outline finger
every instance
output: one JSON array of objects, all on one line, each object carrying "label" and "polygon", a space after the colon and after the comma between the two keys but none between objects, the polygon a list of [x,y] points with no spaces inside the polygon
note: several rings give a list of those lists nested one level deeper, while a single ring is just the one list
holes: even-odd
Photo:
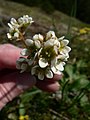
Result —
[{"label": "finger", "polygon": [[60,80],[63,76],[63,74],[59,75],[58,74],[54,74],[54,77],[50,79],[51,78],[45,78],[44,81],[48,81],[53,82]]},{"label": "finger", "polygon": [[18,71],[20,70],[15,69],[11,69],[5,68],[7,69],[2,69],[0,72],[0,79],[5,76],[14,72]]},{"label": "finger", "polygon": [[38,80],[36,84],[37,87],[42,90],[48,92],[55,92],[59,90],[60,86],[58,82],[54,82],[46,81],[45,82],[40,80]]},{"label": "finger", "polygon": [[5,68],[16,68],[16,61],[20,56],[21,49],[10,44],[3,44],[5,45],[0,45],[0,69]]},{"label": "finger", "polygon": [[0,102],[2,102],[4,106],[7,102],[8,102],[12,100],[14,98],[20,94],[25,90],[29,88],[31,88],[35,85],[36,81],[35,77],[31,76],[30,74],[26,73],[21,74],[17,72],[13,72],[15,73],[12,73],[1,78],[0,83]]}]

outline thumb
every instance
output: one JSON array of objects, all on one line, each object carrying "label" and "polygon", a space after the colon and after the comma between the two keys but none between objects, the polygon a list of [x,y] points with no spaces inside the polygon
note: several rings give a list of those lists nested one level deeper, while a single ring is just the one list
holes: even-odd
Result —
[{"label": "thumb", "polygon": [[35,77],[30,75],[31,74],[25,73],[21,74],[17,72],[13,72],[15,73],[12,73],[1,78],[0,83],[0,108],[1,108],[7,103],[20,94],[25,90],[29,88],[31,88],[35,85],[36,81]]}]

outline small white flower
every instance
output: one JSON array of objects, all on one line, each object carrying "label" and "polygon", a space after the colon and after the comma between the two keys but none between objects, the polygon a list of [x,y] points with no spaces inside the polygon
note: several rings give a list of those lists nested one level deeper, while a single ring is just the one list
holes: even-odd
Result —
[{"label": "small white flower", "polygon": [[19,58],[16,62],[16,67],[17,69],[21,69],[21,67],[22,63],[26,63],[27,59],[25,58],[21,58],[23,57]]},{"label": "small white flower", "polygon": [[65,64],[65,62],[60,62],[60,63],[56,65],[56,69],[62,71],[64,70],[64,67],[63,67]]},{"label": "small white flower", "polygon": [[50,47],[55,46],[59,47],[60,46],[60,42],[56,39],[51,39],[47,40],[44,44],[45,47]]},{"label": "small white flower", "polygon": [[21,65],[19,61],[16,61],[16,67],[17,69],[21,69]]},{"label": "small white flower", "polygon": [[51,70],[55,73],[53,74],[59,73],[57,74],[61,74],[61,73],[64,69],[65,62],[61,62],[61,55],[59,55],[51,61]]},{"label": "small white flower", "polygon": [[60,45],[59,50],[60,54],[65,55],[63,56],[67,56],[68,59],[68,54],[71,50],[72,49],[68,46],[67,46],[69,42],[67,39],[64,39],[64,36],[58,39],[60,41]]},{"label": "small white flower", "polygon": [[30,55],[30,53],[26,47],[25,49],[23,49],[20,53],[21,55],[26,56]]},{"label": "small white flower", "polygon": [[40,58],[39,61],[39,66],[42,68],[46,68],[44,67],[48,66],[48,63],[46,59],[42,58]]},{"label": "small white flower", "polygon": [[19,22],[20,26],[30,24],[31,24],[35,21],[32,21],[32,17],[30,17],[27,15],[23,15],[23,17],[20,17],[18,20],[18,24]]},{"label": "small white flower", "polygon": [[53,78],[53,73],[50,69],[46,69],[45,74],[46,77],[49,78]]},{"label": "small white flower", "polygon": [[11,25],[13,24],[8,23],[8,25],[10,28],[9,29],[9,33],[7,33],[7,37],[10,39],[17,38],[19,38],[19,35],[20,33],[17,27],[18,26]]},{"label": "small white flower", "polygon": [[53,38],[57,39],[56,38],[56,36],[54,31],[49,31],[46,35],[46,40]]},{"label": "small white flower", "polygon": [[12,37],[10,33],[7,33],[8,40],[9,39],[13,38]]},{"label": "small white flower", "polygon": [[12,31],[13,30],[14,30],[13,24],[12,26],[9,22],[8,25]]},{"label": "small white flower", "polygon": [[38,78],[39,80],[43,80],[44,79],[44,75],[42,71],[41,73],[39,70],[38,74]]},{"label": "small white flower", "polygon": [[51,40],[46,41],[44,44],[45,47],[49,47],[54,46],[54,39],[49,39]]},{"label": "small white flower", "polygon": [[33,36],[33,40],[40,40],[42,42],[44,38],[41,34],[36,34]]},{"label": "small white flower", "polygon": [[21,73],[27,70],[28,65],[26,63],[22,63],[21,68],[19,69],[21,69],[20,73]]},{"label": "small white flower", "polygon": [[15,18],[11,18],[11,24],[13,25],[18,24]]},{"label": "small white flower", "polygon": [[31,46],[32,46],[34,42],[32,42],[34,41],[30,39],[26,39],[25,42],[26,45],[30,47]]},{"label": "small white flower", "polygon": [[38,70],[39,66],[37,65],[35,65],[35,66],[31,68],[31,74],[34,75],[35,75],[37,70]]},{"label": "small white flower", "polygon": [[17,32],[14,33],[14,38],[19,38],[19,33]]},{"label": "small white flower", "polygon": [[[21,17],[17,20],[15,18],[11,18],[11,20],[9,24],[8,22],[9,30],[9,34],[7,34],[7,36],[9,39],[13,39],[14,38],[19,39],[21,33],[22,35],[24,31],[28,25],[32,25],[30,24],[34,22],[33,20],[32,22],[32,17],[27,16],[29,15],[23,15],[25,16]],[[21,28],[23,27],[23,32]]]},{"label": "small white flower", "polygon": [[37,41],[34,41],[36,48],[40,48],[41,46],[41,44],[39,40],[35,40]]},{"label": "small white flower", "polygon": [[58,74],[61,75],[63,73],[61,71],[56,68],[57,67],[52,65],[51,67],[51,71],[52,70],[54,74]]},{"label": "small white flower", "polygon": [[34,58],[30,58],[28,61],[28,64],[29,66],[32,65],[35,59]]},{"label": "small white flower", "polygon": [[14,29],[15,28],[19,28],[19,25],[17,21],[15,21],[17,20],[13,18],[12,17],[10,22]]}]

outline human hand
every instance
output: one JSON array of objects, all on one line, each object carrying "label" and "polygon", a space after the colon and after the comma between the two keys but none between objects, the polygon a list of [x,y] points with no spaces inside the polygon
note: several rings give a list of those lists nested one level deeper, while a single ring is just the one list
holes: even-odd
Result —
[{"label": "human hand", "polygon": [[20,57],[20,53],[21,49],[14,46],[10,44],[3,44],[5,45],[0,45],[0,109],[4,106],[5,106],[6,103],[10,101],[14,98],[20,94],[25,90],[29,88],[32,88],[35,84],[39,89],[50,92],[54,92],[58,90],[59,89],[59,85],[57,81],[58,80],[63,76],[58,75],[54,75],[54,78],[50,79],[45,78],[43,81],[39,80],[35,80],[37,79],[33,76],[29,74],[31,73],[21,73],[23,74],[19,73],[19,72],[16,68],[16,60]]}]

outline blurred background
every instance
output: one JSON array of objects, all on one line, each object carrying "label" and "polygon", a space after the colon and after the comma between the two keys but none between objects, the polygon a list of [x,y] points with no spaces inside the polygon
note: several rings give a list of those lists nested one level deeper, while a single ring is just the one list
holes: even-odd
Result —
[{"label": "blurred background", "polygon": [[[58,10],[63,12],[68,15],[71,16],[72,11],[75,12],[75,16],[73,16],[84,22],[89,23],[90,23],[90,0],[78,0],[80,1],[76,0],[66,0],[68,1],[64,0],[63,1],[61,0],[44,0],[46,1],[40,0],[21,0],[23,1],[19,0],[11,0],[13,1],[24,4],[30,6],[34,6],[42,8],[42,10],[43,10],[48,13],[52,13],[54,10]],[[76,8],[76,12],[75,10]]]},{"label": "blurred background", "polygon": [[64,35],[70,41],[69,46],[73,49],[70,53],[70,57],[68,62],[63,73],[64,75],[63,79],[59,81],[61,86],[59,91],[55,93],[47,93],[40,90],[35,87],[33,89],[25,91],[26,92],[16,98],[11,102],[6,105],[0,113],[0,120],[90,120],[90,0],[0,0],[0,44],[9,43],[13,44],[19,47],[23,47],[20,42],[12,41],[8,40],[6,35],[8,31],[8,27],[7,24],[10,20],[13,17],[17,19],[17,18],[27,14],[32,17],[35,22],[28,28],[26,36],[31,38],[33,35],[37,33],[46,34],[46,32],[50,30],[54,30],[55,31],[57,36],[60,37]]}]

